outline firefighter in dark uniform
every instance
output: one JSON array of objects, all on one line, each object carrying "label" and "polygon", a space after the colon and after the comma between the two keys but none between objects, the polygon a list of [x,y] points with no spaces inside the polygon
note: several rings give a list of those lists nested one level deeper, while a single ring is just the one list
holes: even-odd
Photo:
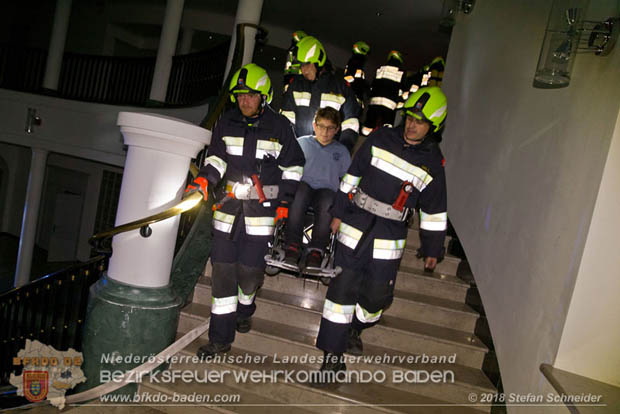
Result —
[{"label": "firefighter in dark uniform", "polygon": [[404,107],[406,118],[405,125],[394,128],[384,127],[371,134],[356,154],[350,168],[342,180],[332,212],[334,218],[331,224],[332,231],[337,233],[336,265],[343,267],[342,273],[332,280],[328,289],[316,345],[326,353],[322,370],[337,371],[346,369],[341,356],[345,351],[357,355],[362,353],[361,331],[377,323],[383,311],[392,301],[396,274],[403,254],[408,231],[407,218],[417,204],[420,209],[420,233],[422,244],[421,250],[427,268],[434,269],[441,254],[447,226],[446,189],[442,153],[432,137],[443,125],[447,111],[447,99],[438,87],[420,89],[409,98]]},{"label": "firefighter in dark uniform", "polygon": [[425,77],[426,71],[425,73],[423,68],[415,72],[406,72],[403,82],[403,92],[401,96],[398,104],[396,109],[402,109],[410,94],[415,93],[420,87],[429,85],[423,84],[423,81],[428,81]]},{"label": "firefighter in dark uniform", "polygon": [[371,97],[369,103],[368,109],[362,130],[362,135],[367,136],[373,131],[382,126],[387,125],[392,126],[394,122],[396,110],[399,98],[402,93],[403,73],[401,69],[403,62],[402,54],[396,50],[392,50],[388,55],[388,59],[386,64],[377,69],[376,74],[371,87]]},{"label": "firefighter in dark uniform", "polygon": [[295,52],[297,43],[303,38],[308,35],[302,30],[298,30],[292,33],[291,45],[287,51],[287,55],[284,70],[284,78],[283,83],[285,92],[293,78],[297,75],[301,75],[300,65],[297,61],[296,63],[294,53]]},{"label": "firefighter in dark uniform", "polygon": [[297,43],[296,59],[301,65],[302,76],[295,77],[289,86],[284,96],[281,113],[286,116],[295,127],[296,136],[312,135],[314,117],[318,109],[329,106],[339,111],[342,116],[341,133],[336,138],[351,151],[357,141],[359,130],[359,117],[360,108],[354,93],[344,80],[325,68],[327,57],[324,47],[317,39],[311,36],[306,36]]},{"label": "firefighter in dark uniform", "polygon": [[365,41],[357,41],[352,48],[352,55],[345,67],[344,74],[344,79],[354,92],[361,107],[364,107],[363,103],[367,94],[368,86],[366,81],[364,68],[367,56],[370,50],[370,46]]},{"label": "firefighter in dark uniform", "polygon": [[440,56],[433,59],[429,65],[429,69],[430,75],[427,85],[430,86],[436,86],[441,87],[445,67],[445,63],[444,59]]},{"label": "firefighter in dark uniform", "polygon": [[213,242],[211,250],[212,274],[212,299],[209,343],[199,349],[198,356],[209,356],[228,351],[235,336],[235,330],[242,333],[250,330],[256,291],[263,284],[265,264],[264,258],[274,231],[274,216],[278,219],[287,215],[288,209],[287,204],[292,201],[303,173],[304,156],[288,120],[274,111],[268,104],[272,97],[271,81],[263,68],[251,63],[244,66],[235,73],[230,84],[231,99],[238,107],[225,113],[215,126],[205,162],[193,184],[189,185],[187,191],[200,191],[206,198],[208,184],[214,189],[223,180],[223,195],[217,196],[213,218]]}]

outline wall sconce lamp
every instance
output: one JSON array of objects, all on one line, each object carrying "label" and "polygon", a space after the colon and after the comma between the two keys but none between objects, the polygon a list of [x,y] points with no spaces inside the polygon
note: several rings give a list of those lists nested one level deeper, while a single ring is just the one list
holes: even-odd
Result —
[{"label": "wall sconce lamp", "polygon": [[554,0],[552,8],[550,13],[533,83],[534,87],[547,89],[565,87],[569,85],[572,69],[577,53],[593,53],[600,56],[605,56],[609,54],[617,41],[620,28],[620,18],[610,18],[602,22],[583,20],[589,0]]},{"label": "wall sconce lamp", "polygon": [[439,23],[440,29],[448,30],[449,32],[456,22],[456,16],[458,13],[469,14],[472,12],[475,4],[475,0],[444,0],[443,3],[440,21]]}]

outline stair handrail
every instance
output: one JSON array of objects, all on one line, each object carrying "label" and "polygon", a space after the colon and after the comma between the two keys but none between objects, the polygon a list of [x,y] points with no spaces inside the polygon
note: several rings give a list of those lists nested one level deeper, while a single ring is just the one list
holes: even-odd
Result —
[{"label": "stair handrail", "polygon": [[155,64],[155,57],[131,57],[96,55],[66,52],[63,56],[58,86],[54,91],[42,87],[47,50],[24,47],[15,44],[1,42],[0,47],[0,86],[7,89],[85,102],[144,107],[161,107],[172,108],[203,105],[212,97],[217,96],[224,74],[221,66],[227,62],[228,46],[222,43],[208,49],[190,54],[173,56],[169,81],[164,102],[150,101],[149,96]]},{"label": "stair handrail", "polygon": [[95,234],[89,239],[89,243],[96,252],[107,255],[112,255],[112,250],[110,242],[112,237],[118,234],[139,229],[142,237],[148,238],[153,233],[150,225],[183,213],[197,206],[204,196],[199,192],[195,192],[184,198],[177,204],[159,213],[115,227],[109,230]]}]

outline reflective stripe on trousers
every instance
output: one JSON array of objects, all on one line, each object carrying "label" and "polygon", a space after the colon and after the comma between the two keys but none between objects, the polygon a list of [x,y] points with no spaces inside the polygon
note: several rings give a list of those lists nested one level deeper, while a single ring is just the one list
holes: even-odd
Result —
[{"label": "reflective stripe on trousers", "polygon": [[383,239],[375,239],[373,246],[373,259],[377,259],[392,260],[400,259],[403,255],[406,242],[406,239],[395,240]]},{"label": "reflective stripe on trousers", "polygon": [[352,322],[355,306],[351,305],[342,305],[338,304],[326,299],[324,305],[322,317],[332,322],[342,324],[347,324]]},{"label": "reflective stripe on trousers", "polygon": [[212,314],[221,315],[236,312],[238,300],[238,296],[231,296],[233,297],[218,298],[212,297],[212,303],[211,312]]}]

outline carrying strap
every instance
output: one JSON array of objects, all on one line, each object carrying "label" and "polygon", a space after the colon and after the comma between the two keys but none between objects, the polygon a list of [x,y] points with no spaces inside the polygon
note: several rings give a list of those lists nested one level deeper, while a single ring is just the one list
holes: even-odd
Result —
[{"label": "carrying strap", "polygon": [[404,208],[403,211],[396,210],[391,204],[385,203],[375,199],[358,188],[357,191],[353,197],[353,202],[359,207],[373,214],[386,219],[404,222],[407,219],[409,210],[408,208]]}]

